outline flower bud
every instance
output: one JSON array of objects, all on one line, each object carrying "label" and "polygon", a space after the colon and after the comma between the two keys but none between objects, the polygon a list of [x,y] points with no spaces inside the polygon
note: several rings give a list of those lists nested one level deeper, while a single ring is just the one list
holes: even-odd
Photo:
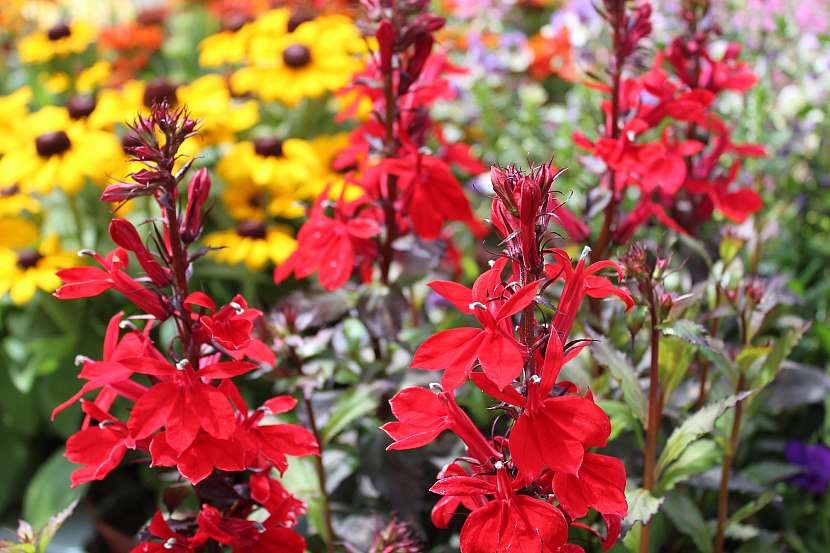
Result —
[{"label": "flower bud", "polygon": [[202,212],[202,208],[209,195],[211,184],[210,176],[205,168],[201,168],[192,176],[188,184],[188,196],[186,209],[182,222],[181,234],[183,239],[186,243],[190,243],[196,240],[202,232],[204,218]]}]

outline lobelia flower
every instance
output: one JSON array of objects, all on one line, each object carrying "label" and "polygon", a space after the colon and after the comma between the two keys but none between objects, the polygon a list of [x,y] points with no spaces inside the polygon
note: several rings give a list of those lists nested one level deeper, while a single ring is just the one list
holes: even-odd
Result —
[{"label": "lobelia flower", "polygon": [[333,290],[347,283],[357,263],[364,278],[371,276],[371,266],[376,250],[376,243],[372,240],[380,231],[373,207],[363,198],[348,202],[341,199],[332,204],[332,216],[326,215],[326,207],[331,204],[327,189],[318,198],[311,209],[309,217],[297,236],[298,246],[294,253],[282,264],[277,266],[274,272],[274,279],[277,284],[292,274],[299,280],[316,272],[320,283],[327,292]]},{"label": "lobelia flower", "polygon": [[[585,528],[599,537],[603,550],[610,548],[620,534],[622,517],[627,513],[625,469],[619,460],[588,450],[605,445],[611,432],[610,419],[594,401],[590,390],[581,394],[573,383],[556,381],[563,366],[576,357],[589,341],[568,339],[583,298],[619,297],[629,309],[634,303],[630,295],[598,272],[613,268],[621,281],[623,269],[612,261],[587,262],[587,250],[575,264],[565,252],[550,245],[556,236],[548,227],[558,220],[552,183],[556,174],[548,164],[525,173],[514,168],[491,171],[495,194],[490,215],[505,252],[469,288],[447,280],[430,283],[431,288],[462,312],[476,315],[483,328],[459,328],[442,331],[427,339],[414,353],[412,367],[444,371],[441,387],[401,389],[389,402],[395,419],[381,427],[394,442],[386,449],[403,450],[426,446],[447,430],[463,442],[467,452],[443,469],[431,491],[442,496],[432,511],[433,524],[444,528],[461,508],[469,511],[461,531],[461,553],[506,553],[519,550],[541,553],[580,553],[582,547],[567,543],[569,525]],[[493,400],[507,422],[504,432],[495,424],[487,438],[457,403],[453,394],[467,379]],[[550,285],[563,280],[559,302],[552,320],[536,320],[536,306]],[[591,509],[600,513],[606,526],[604,534],[581,521]]]},{"label": "lobelia flower", "polygon": [[[161,228],[154,228],[154,240],[144,240],[130,221],[116,218],[110,224],[110,236],[118,247],[106,257],[88,251],[100,267],[80,267],[58,271],[64,283],[54,294],[61,299],[97,296],[109,288],[121,293],[145,313],[126,318],[120,312],[109,320],[101,360],[78,357],[82,366],[79,377],[87,381],[76,394],[54,409],[53,416],[80,399],[85,418],[80,430],[67,441],[66,458],[81,465],[72,475],[72,485],[103,479],[121,463],[130,450],[149,454],[150,467],[173,467],[177,475],[195,485],[209,479],[238,495],[232,503],[196,494],[203,503],[198,516],[165,519],[159,512],[150,523],[145,541],[132,549],[135,553],[161,551],[193,552],[229,546],[235,552],[302,553],[305,541],[291,529],[305,506],[270,477],[273,468],[285,472],[288,455],[320,454],[315,435],[299,426],[265,420],[265,415],[286,413],[297,404],[293,398],[278,395],[251,413],[232,380],[245,375],[262,364],[274,364],[275,354],[253,334],[262,311],[251,308],[240,294],[218,309],[216,300],[202,292],[190,292],[191,264],[201,253],[191,253],[192,242],[201,234],[210,182],[207,172],[200,171],[189,181],[184,199],[178,191],[190,164],[175,170],[180,148],[197,127],[184,108],[173,110],[161,103],[135,122],[129,153],[146,167],[131,175],[131,180],[106,188],[104,201],[122,201],[139,196],[151,196],[161,212]],[[176,336],[165,348],[158,348],[153,337],[155,322],[170,319]],[[111,415],[110,410],[117,398],[130,412],[125,423]],[[138,261],[144,276],[134,278],[127,274],[130,252]],[[136,320],[146,320],[143,330],[136,327]],[[96,394],[92,401],[81,399],[86,394]]]},{"label": "lobelia flower", "polygon": [[460,328],[445,330],[434,335],[421,344],[416,351],[410,366],[427,370],[445,370],[441,383],[446,389],[453,390],[463,383],[477,358],[489,378],[501,389],[510,384],[523,369],[523,350],[513,336],[512,315],[522,310],[532,302],[541,282],[537,281],[520,288],[512,290],[501,283],[501,274],[507,263],[507,258],[502,258],[478,278],[471,289],[457,283],[446,281],[436,281],[429,284],[432,289],[452,303],[460,312],[476,316],[483,328]]}]

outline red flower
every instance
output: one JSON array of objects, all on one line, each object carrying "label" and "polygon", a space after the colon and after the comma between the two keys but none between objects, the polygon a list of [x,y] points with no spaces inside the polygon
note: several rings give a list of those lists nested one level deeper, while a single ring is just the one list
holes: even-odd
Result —
[{"label": "red flower", "polygon": [[[439,528],[446,528],[449,524],[452,518],[459,506],[463,506],[471,511],[475,510],[479,505],[481,499],[485,499],[483,494],[478,496],[462,495],[464,496],[444,495],[438,500],[431,511],[431,519],[434,525]],[[468,474],[458,463],[450,463],[443,468],[437,476],[437,480],[440,481],[451,476],[468,476]]]},{"label": "red flower", "polygon": [[589,506],[605,515],[626,516],[628,507],[624,492],[626,482],[625,469],[620,459],[593,453],[585,453],[578,475],[558,472],[553,476],[553,489],[561,505],[572,518],[579,518],[587,515]]},{"label": "red flower", "polygon": [[536,281],[518,289],[508,296],[509,287],[501,284],[501,274],[508,260],[501,258],[493,267],[478,278],[471,289],[457,283],[446,281],[437,281],[430,283],[430,287],[448,300],[463,313],[476,315],[483,328],[457,328],[439,332],[422,343],[416,351],[411,363],[411,367],[429,370],[445,370],[442,382],[445,389],[453,390],[463,383],[477,358],[488,377],[501,389],[509,385],[522,371],[523,357],[521,347],[514,337],[511,317],[525,308],[533,301],[541,281]]},{"label": "red flower", "polygon": [[445,430],[452,430],[466,445],[469,453],[485,466],[491,464],[492,459],[500,459],[501,456],[484,437],[469,417],[456,403],[451,392],[435,393],[420,387],[409,387],[398,392],[390,401],[392,413],[399,420],[387,423],[380,428],[395,442],[388,446],[386,450],[403,450],[416,448],[430,443]]},{"label": "red flower", "polygon": [[129,435],[125,425],[107,413],[97,408],[92,402],[82,401],[82,409],[89,416],[99,421],[99,426],[94,426],[82,429],[67,440],[65,457],[70,461],[84,466],[75,470],[71,476],[72,487],[88,482],[105,478],[111,471],[119,465],[127,450],[135,447],[135,443]]},{"label": "red flower", "polygon": [[57,271],[57,275],[65,283],[52,294],[59,299],[76,299],[96,296],[111,288],[115,289],[140,308],[160,320],[166,319],[170,312],[165,299],[146,288],[136,280],[128,276],[124,270],[128,267],[128,255],[125,249],[118,247],[105,258],[93,253],[89,254],[100,264],[102,268],[90,267],[75,267]]},{"label": "red flower", "polygon": [[298,243],[297,249],[289,259],[275,269],[273,278],[277,284],[293,273],[297,279],[305,278],[316,272],[321,285],[328,291],[338,288],[348,281],[357,262],[365,272],[371,269],[370,263],[375,254],[376,246],[372,239],[380,232],[380,227],[376,219],[370,216],[371,210],[362,209],[368,206],[364,200],[357,200],[353,202],[338,201],[333,208],[334,216],[330,217],[325,214],[328,193],[328,189],[319,196],[309,216],[297,236]]},{"label": "red flower", "polygon": [[610,260],[600,261],[586,266],[588,250],[585,250],[574,267],[570,258],[564,250],[556,249],[551,251],[555,257],[554,262],[545,265],[545,272],[548,277],[556,279],[562,278],[565,283],[561,295],[559,305],[553,323],[563,342],[566,342],[580,305],[585,296],[600,299],[613,295],[621,299],[629,310],[635,303],[626,289],[614,286],[608,278],[596,275],[599,271],[610,268],[616,270],[618,281],[622,281],[624,273],[621,266]]},{"label": "red flower", "polygon": [[594,402],[591,398],[572,395],[550,397],[537,402],[530,401],[516,422],[510,434],[510,450],[513,461],[523,475],[532,479],[539,475],[543,468],[547,467],[557,472],[577,474],[583,461],[584,452],[587,448],[604,446],[611,431],[610,423],[608,417]]},{"label": "red flower", "polygon": [[174,531],[166,521],[160,511],[157,511],[147,528],[152,536],[163,541],[160,542],[147,542],[139,544],[131,550],[131,553],[196,553],[207,540],[209,536],[200,531],[191,537]]},{"label": "red flower", "polygon": [[498,466],[495,477],[486,478],[462,476],[449,476],[437,482],[430,491],[446,496],[465,497],[493,496],[494,498],[472,512],[465,521],[461,531],[461,553],[511,553],[517,551],[543,553],[554,553],[567,541],[568,525],[561,511],[549,503],[529,496],[515,494],[515,489],[522,486],[521,481],[511,481],[506,469]]}]

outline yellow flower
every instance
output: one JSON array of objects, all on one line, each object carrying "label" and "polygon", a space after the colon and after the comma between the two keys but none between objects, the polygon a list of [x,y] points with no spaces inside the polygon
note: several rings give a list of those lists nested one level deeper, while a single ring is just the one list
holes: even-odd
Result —
[{"label": "yellow flower", "polygon": [[90,94],[109,80],[112,71],[112,67],[110,63],[106,61],[99,61],[88,68],[79,73],[76,79],[75,86],[77,91],[82,94]]},{"label": "yellow flower", "polygon": [[74,194],[81,188],[87,178],[102,184],[110,174],[117,169],[123,158],[121,146],[116,136],[108,132],[89,128],[87,125],[72,121],[67,110],[56,106],[48,106],[26,117],[25,124],[26,131],[0,161],[0,174],[10,184],[18,184],[23,192],[45,194],[58,187],[68,194]]},{"label": "yellow flower", "polygon": [[44,31],[36,32],[20,40],[18,44],[19,57],[23,63],[40,63],[47,62],[53,59],[83,53],[95,38],[95,28],[83,22],[75,22],[70,25],[63,23],[59,23]]},{"label": "yellow flower", "polygon": [[38,231],[36,226],[28,220],[16,217],[0,219],[0,248],[13,249],[26,247],[36,242],[38,235]]},{"label": "yellow flower", "polygon": [[321,172],[320,161],[317,153],[309,142],[301,139],[287,139],[283,141],[273,137],[260,137],[251,142],[239,142],[232,147],[217,165],[217,171],[224,180],[232,184],[251,182],[262,187],[266,187],[273,193],[292,194],[304,183]]},{"label": "yellow flower", "polygon": [[249,65],[238,70],[232,75],[232,87],[236,93],[254,93],[266,100],[278,100],[288,105],[295,105],[305,97],[319,97],[326,93],[344,87],[363,66],[357,54],[365,51],[365,46],[355,25],[347,17],[336,15],[325,16],[301,24],[292,32],[277,34],[280,29],[286,29],[288,12],[280,10],[256,23],[261,28],[274,28],[274,34],[258,33],[250,40]]},{"label": "yellow flower", "polygon": [[296,195],[303,199],[314,199],[329,186],[329,198],[338,199],[342,195],[347,202],[363,196],[363,190],[359,185],[346,181],[346,172],[337,171],[333,165],[337,154],[349,145],[348,133],[328,136],[321,136],[312,140],[312,145],[318,156],[318,166],[321,170],[299,188]]},{"label": "yellow flower", "polygon": [[253,270],[259,270],[265,267],[268,263],[279,264],[286,260],[296,249],[296,242],[286,229],[278,227],[267,227],[264,223],[257,221],[246,221],[239,224],[235,229],[216,232],[207,236],[204,241],[206,246],[213,248],[223,248],[209,253],[219,263],[233,265],[244,263],[247,268]]},{"label": "yellow flower", "polygon": [[207,144],[213,144],[232,141],[236,133],[243,131],[255,125],[259,120],[258,104],[255,100],[237,101],[231,96],[226,79],[222,75],[212,74],[197,79],[190,84],[181,86],[176,91],[177,100],[188,107],[193,117],[201,119],[200,139]]},{"label": "yellow flower", "polygon": [[27,105],[32,99],[32,95],[31,90],[27,87],[22,87],[11,94],[6,96],[0,96],[0,156],[20,142],[19,135],[25,131],[25,121],[29,113]]},{"label": "yellow flower", "polygon": [[249,22],[241,20],[238,24],[207,37],[199,45],[199,63],[205,67],[219,67],[225,65],[242,64],[245,59],[250,41],[255,27]]},{"label": "yellow flower", "polygon": [[[33,197],[27,194],[22,193],[19,186],[15,184],[4,188],[0,189],[0,217],[13,216],[19,215],[25,212],[35,214],[40,212],[41,208],[39,202]],[[0,218],[0,234],[7,236],[7,230],[3,226],[3,222]],[[0,238],[1,243],[4,238]]]},{"label": "yellow flower", "polygon": [[35,248],[14,249],[10,248],[0,248],[0,297],[5,296],[9,292],[12,302],[18,305],[26,303],[31,300],[38,288],[46,292],[53,292],[60,284],[60,280],[55,274],[58,269],[69,267],[77,263],[75,256],[61,249],[56,235],[50,235]]},{"label": "yellow flower", "polygon": [[145,85],[142,81],[133,80],[125,83],[119,88],[106,88],[99,93],[94,111],[89,117],[89,124],[96,128],[111,128],[115,125],[133,121],[142,106]]},{"label": "yellow flower", "polygon": [[99,95],[94,111],[89,117],[90,126],[109,129],[115,125],[132,122],[139,113],[146,113],[155,101],[166,100],[172,105],[186,105],[192,116],[202,120],[198,139],[190,140],[186,143],[187,154],[197,154],[203,146],[231,141],[235,134],[254,126],[259,120],[258,104],[255,100],[239,101],[232,97],[225,78],[216,74],[201,77],[186,85],[178,86],[165,79],[154,79],[146,83],[135,80],[126,82],[120,89],[103,89]]},{"label": "yellow flower", "polygon": [[268,215],[289,219],[303,216],[306,211],[305,207],[298,201],[293,193],[272,193],[268,188],[258,186],[251,181],[241,181],[234,183],[227,183],[221,194],[221,199],[223,204],[234,219],[238,221],[253,220],[263,220]]}]

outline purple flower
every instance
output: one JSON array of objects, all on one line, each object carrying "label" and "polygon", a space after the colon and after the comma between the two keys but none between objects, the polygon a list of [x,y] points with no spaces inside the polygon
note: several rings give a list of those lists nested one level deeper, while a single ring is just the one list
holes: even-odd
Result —
[{"label": "purple flower", "polygon": [[810,445],[795,441],[790,441],[785,448],[785,455],[789,462],[801,469],[799,473],[791,478],[791,482],[803,488],[816,493],[822,493],[826,491],[830,475],[830,449],[822,444],[816,444]]}]

